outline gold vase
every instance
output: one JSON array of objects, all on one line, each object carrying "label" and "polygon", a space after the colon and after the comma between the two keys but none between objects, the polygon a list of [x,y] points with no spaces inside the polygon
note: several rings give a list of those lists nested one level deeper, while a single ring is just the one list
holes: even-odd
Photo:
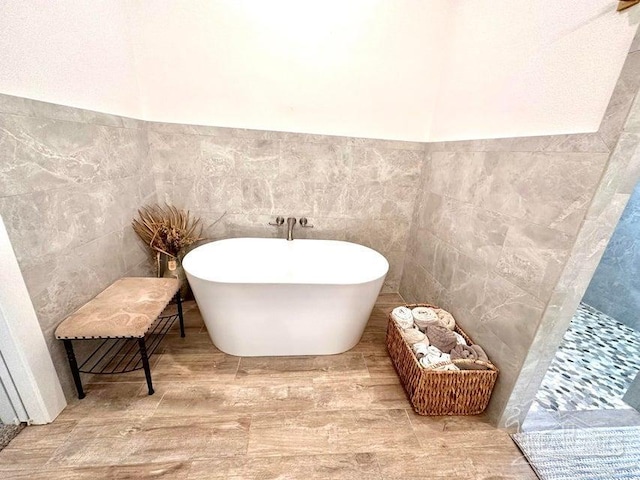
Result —
[{"label": "gold vase", "polygon": [[163,263],[162,261],[163,268],[162,272],[162,277],[168,278],[172,277],[177,278],[180,282],[180,288],[183,300],[187,294],[188,288],[188,284],[185,272],[179,259],[175,257],[171,257],[167,255],[163,255]]}]

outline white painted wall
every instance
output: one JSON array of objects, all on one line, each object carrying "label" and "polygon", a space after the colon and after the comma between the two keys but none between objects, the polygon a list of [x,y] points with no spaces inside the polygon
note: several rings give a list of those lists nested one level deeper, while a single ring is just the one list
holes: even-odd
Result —
[{"label": "white painted wall", "polygon": [[613,0],[514,0],[506,3],[481,0],[268,0],[91,0],[0,0],[0,92],[157,121],[423,141],[596,131],[637,26],[634,9],[618,14]]},{"label": "white painted wall", "polygon": [[403,139],[423,139],[429,128],[438,85],[447,17],[447,0],[416,1],[358,0],[199,0],[188,2],[157,0],[153,2],[137,2],[131,12],[139,76],[144,100],[144,118],[163,121],[286,131]]},{"label": "white painted wall", "polygon": [[[13,385],[19,396],[30,423],[41,424],[52,422],[66,405],[66,400],[43,335],[4,224],[0,216],[0,292],[0,351]],[[3,385],[7,379],[6,372],[1,372]]]},{"label": "white painted wall", "polygon": [[483,0],[453,1],[451,40],[443,69],[443,79],[430,136],[431,140],[450,140],[589,132],[597,130],[633,39],[640,17],[637,11],[620,14],[615,11],[617,2],[609,0],[564,0],[560,1],[520,0],[495,2]]},{"label": "white painted wall", "polygon": [[127,14],[123,6],[123,0],[0,0],[0,92],[55,103],[104,112],[136,117],[140,115],[140,106],[131,39],[128,32]]}]

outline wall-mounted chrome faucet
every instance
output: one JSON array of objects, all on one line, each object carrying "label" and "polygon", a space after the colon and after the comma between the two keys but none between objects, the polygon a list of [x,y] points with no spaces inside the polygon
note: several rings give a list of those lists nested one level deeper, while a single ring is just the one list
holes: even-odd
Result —
[{"label": "wall-mounted chrome faucet", "polygon": [[[294,227],[297,222],[296,217],[289,217],[286,219],[287,229],[287,241],[293,241],[293,231]],[[284,225],[285,221],[284,217],[278,216],[275,220],[275,222],[269,222],[269,225],[277,227],[280,227]],[[300,217],[299,224],[304,228],[313,228],[313,225],[309,225],[307,217]]]},{"label": "wall-mounted chrome faucet", "polygon": [[293,239],[293,230],[294,226],[296,223],[296,218],[292,217],[288,217],[287,220],[287,241],[292,241]]}]

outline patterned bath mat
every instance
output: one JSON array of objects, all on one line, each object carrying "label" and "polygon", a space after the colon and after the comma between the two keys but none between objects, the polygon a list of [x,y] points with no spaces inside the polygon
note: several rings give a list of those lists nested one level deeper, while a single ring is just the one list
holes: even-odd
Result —
[{"label": "patterned bath mat", "polygon": [[20,424],[16,425],[0,423],[0,451],[9,444],[12,439],[24,428],[24,424]]},{"label": "patterned bath mat", "polygon": [[640,369],[640,332],[634,330],[585,304],[581,304],[578,309],[539,390],[533,410],[540,409],[555,411],[618,409],[630,408],[622,399],[626,391]]},{"label": "patterned bath mat", "polygon": [[513,434],[512,437],[541,480],[599,480],[640,479],[640,427],[622,427],[620,428],[564,429]]}]

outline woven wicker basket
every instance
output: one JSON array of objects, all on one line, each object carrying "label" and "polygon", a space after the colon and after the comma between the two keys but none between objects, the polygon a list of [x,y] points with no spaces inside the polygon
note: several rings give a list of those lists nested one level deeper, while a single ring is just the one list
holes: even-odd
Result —
[{"label": "woven wicker basket", "polygon": [[[421,367],[410,347],[402,337],[400,328],[389,314],[389,320],[387,330],[387,349],[396,370],[416,413],[420,415],[473,415],[482,413],[486,408],[498,375],[498,369],[491,363],[475,361],[471,363],[482,364],[487,370],[436,371]],[[474,343],[457,325],[455,331],[464,337],[470,345]],[[420,306],[439,308],[429,304],[411,304],[406,306],[411,309]]]}]

